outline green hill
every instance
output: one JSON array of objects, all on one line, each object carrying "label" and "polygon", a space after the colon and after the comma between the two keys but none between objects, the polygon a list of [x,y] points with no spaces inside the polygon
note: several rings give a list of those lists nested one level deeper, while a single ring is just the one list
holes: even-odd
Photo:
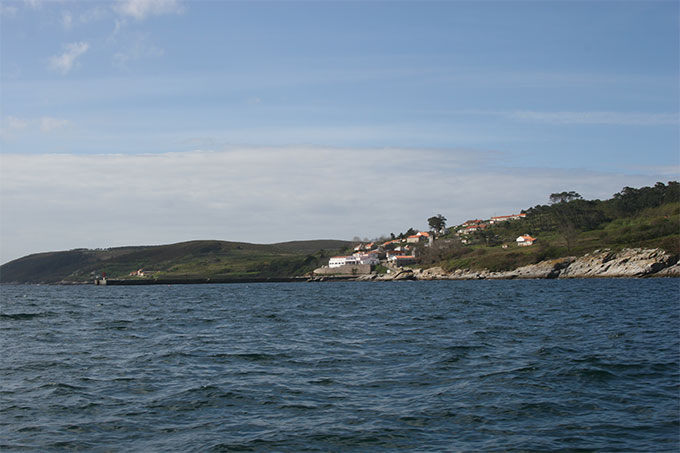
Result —
[{"label": "green hill", "polygon": [[[524,211],[526,218],[498,223],[464,237],[469,244],[463,245],[453,231],[428,250],[423,250],[420,261],[421,267],[440,266],[447,270],[462,269],[505,271],[544,260],[569,256],[579,256],[598,249],[649,248],[660,248],[676,256],[680,255],[680,183],[672,181],[667,184],[659,183],[652,187],[633,188],[627,187],[607,200],[585,200],[576,192],[565,192],[553,194],[549,197],[551,204],[535,206]],[[535,244],[529,247],[517,247],[514,240],[524,233],[536,238]]]},{"label": "green hill", "polygon": [[0,283],[45,283],[90,281],[94,275],[105,273],[110,278],[150,278],[146,277],[131,277],[129,273],[142,269],[148,272],[155,278],[243,278],[284,277],[302,275],[325,263],[332,252],[349,247],[350,243],[345,241],[329,240],[300,241],[266,245],[208,240],[204,241],[194,241],[158,246],[125,247],[93,250],[85,249],[34,254],[10,262],[0,266]]}]

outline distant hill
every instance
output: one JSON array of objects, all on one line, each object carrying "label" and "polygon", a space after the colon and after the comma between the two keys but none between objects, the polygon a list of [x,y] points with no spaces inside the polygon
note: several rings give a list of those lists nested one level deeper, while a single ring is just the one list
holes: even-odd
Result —
[{"label": "distant hill", "polygon": [[[0,283],[48,283],[89,281],[96,275],[104,273],[111,278],[216,278],[281,277],[302,275],[327,262],[329,256],[350,246],[350,242],[335,240],[319,240],[287,242],[269,245],[208,240],[157,246],[122,247],[106,249],[83,249],[35,254],[20,258],[0,266]],[[130,273],[141,269],[149,273],[144,277],[130,277]]]}]

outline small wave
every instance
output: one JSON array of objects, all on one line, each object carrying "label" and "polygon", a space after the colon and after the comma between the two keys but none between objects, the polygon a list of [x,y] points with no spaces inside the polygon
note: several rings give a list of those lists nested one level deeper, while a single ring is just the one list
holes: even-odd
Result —
[{"label": "small wave", "polygon": [[588,380],[600,381],[604,381],[616,378],[617,376],[616,374],[601,368],[595,367],[588,367],[584,368],[573,368],[565,370],[561,374],[564,376],[579,377]]},{"label": "small wave", "polygon": [[13,313],[15,314],[0,313],[0,319],[5,320],[29,320],[49,315],[49,312],[40,312],[38,313]]},{"label": "small wave", "polygon": [[325,385],[323,386],[329,385],[333,385],[337,383],[333,379],[327,378],[318,378],[320,379],[315,379],[308,381],[309,384],[318,385]]}]

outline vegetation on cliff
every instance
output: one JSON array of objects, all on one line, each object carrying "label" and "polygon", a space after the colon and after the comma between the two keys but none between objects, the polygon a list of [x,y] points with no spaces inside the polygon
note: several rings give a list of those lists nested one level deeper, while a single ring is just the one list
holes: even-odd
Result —
[{"label": "vegetation on cliff", "polygon": [[[462,269],[486,269],[492,271],[504,271],[550,259],[572,255],[579,256],[592,251],[605,248],[616,250],[635,247],[646,248],[659,248],[676,255],[680,254],[680,183],[674,181],[638,189],[627,187],[607,200],[585,200],[576,192],[563,192],[550,195],[550,203],[525,210],[526,217],[520,220],[497,223],[470,235],[470,245],[464,246],[452,232],[429,249],[423,247],[420,259],[420,266],[440,266],[447,270]],[[517,247],[514,239],[523,234],[528,234],[539,239],[530,247]]]}]

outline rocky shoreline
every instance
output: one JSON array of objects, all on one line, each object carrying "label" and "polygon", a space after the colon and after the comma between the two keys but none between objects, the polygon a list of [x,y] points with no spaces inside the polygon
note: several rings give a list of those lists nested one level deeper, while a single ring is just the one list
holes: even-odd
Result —
[{"label": "rocky shoreline", "polygon": [[[660,249],[645,249],[635,248],[616,251],[608,250],[597,250],[580,257],[573,256],[543,261],[536,264],[521,267],[511,271],[493,272],[484,270],[476,271],[467,269],[448,272],[440,267],[424,269],[399,268],[387,274],[372,274],[358,276],[350,279],[357,281],[390,281],[413,280],[468,280],[491,279],[529,279],[584,278],[632,278],[655,277],[680,277],[680,264],[677,256]],[[311,281],[330,281],[337,278],[328,276],[311,278]],[[347,276],[339,277],[343,280],[348,280]]]}]

